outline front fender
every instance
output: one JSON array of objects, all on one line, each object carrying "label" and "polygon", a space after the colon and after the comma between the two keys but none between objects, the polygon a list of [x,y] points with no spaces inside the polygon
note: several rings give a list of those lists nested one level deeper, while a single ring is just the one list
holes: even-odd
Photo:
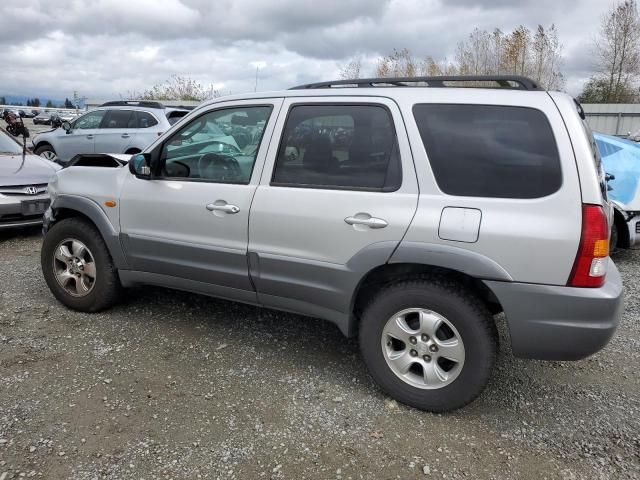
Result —
[{"label": "front fender", "polygon": [[43,226],[43,231],[45,235],[48,230],[59,218],[59,212],[63,209],[69,211],[75,212],[87,218],[97,227],[106,245],[117,269],[126,269],[127,265],[126,258],[120,242],[118,231],[114,228],[107,216],[97,203],[90,199],[83,197],[72,195],[56,195],[51,205],[45,214]]}]

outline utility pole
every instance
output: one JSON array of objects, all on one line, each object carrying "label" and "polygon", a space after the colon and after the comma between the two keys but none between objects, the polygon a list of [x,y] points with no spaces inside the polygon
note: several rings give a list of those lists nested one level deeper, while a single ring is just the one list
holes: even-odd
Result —
[{"label": "utility pole", "polygon": [[256,92],[257,91],[258,81],[259,65],[256,65],[255,82],[254,88],[254,92]]}]

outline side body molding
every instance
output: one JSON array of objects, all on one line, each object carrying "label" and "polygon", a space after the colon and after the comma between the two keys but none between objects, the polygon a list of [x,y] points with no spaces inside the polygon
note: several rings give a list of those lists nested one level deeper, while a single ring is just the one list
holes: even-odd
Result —
[{"label": "side body molding", "polygon": [[55,221],[55,211],[62,208],[76,211],[88,217],[96,226],[101,234],[105,242],[116,267],[119,269],[127,268],[126,258],[119,239],[119,234],[113,226],[106,215],[97,203],[92,200],[85,197],[70,195],[58,195],[49,209],[53,214],[53,218],[48,218],[45,214],[45,230]]},{"label": "side body molding", "polygon": [[355,323],[352,313],[352,298],[362,278],[371,270],[386,263],[397,246],[398,241],[385,241],[372,244],[361,250],[345,264],[328,263],[276,255],[249,252],[249,268],[251,278],[257,290],[259,303],[267,307],[294,312],[324,319],[336,324],[345,335],[352,336],[355,332]]},{"label": "side body molding", "polygon": [[445,268],[458,271],[479,279],[507,281],[514,281],[508,272],[497,263],[484,255],[465,249],[448,245],[420,242],[402,241],[388,263],[415,263]]}]

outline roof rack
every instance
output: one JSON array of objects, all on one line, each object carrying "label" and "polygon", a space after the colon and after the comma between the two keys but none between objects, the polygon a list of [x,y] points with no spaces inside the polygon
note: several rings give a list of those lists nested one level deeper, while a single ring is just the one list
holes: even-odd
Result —
[{"label": "roof rack", "polygon": [[163,109],[166,107],[164,105],[158,102],[152,101],[144,101],[130,100],[128,101],[121,100],[117,101],[111,101],[103,103],[100,107],[113,106],[138,106],[142,107]]},{"label": "roof rack", "polygon": [[[474,75],[472,76],[427,76],[351,79],[312,83],[294,87],[290,90],[311,89],[317,89],[339,87],[433,87],[439,88],[450,87],[501,88],[523,90],[544,90],[540,85],[531,79],[523,76],[509,75]],[[465,82],[471,84],[465,86]],[[473,85],[475,83],[481,85]]]}]

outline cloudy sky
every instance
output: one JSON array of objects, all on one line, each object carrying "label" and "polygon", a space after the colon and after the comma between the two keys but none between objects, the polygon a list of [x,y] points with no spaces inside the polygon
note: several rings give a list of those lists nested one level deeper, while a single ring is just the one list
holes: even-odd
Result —
[{"label": "cloudy sky", "polygon": [[256,65],[260,67],[258,90],[274,90],[312,81],[336,78],[342,65],[352,56],[361,56],[365,62],[365,73],[372,74],[376,57],[390,52],[394,48],[408,47],[417,57],[452,58],[457,43],[475,28],[509,31],[520,23],[529,26],[556,24],[564,47],[564,70],[569,93],[577,94],[592,68],[590,49],[602,16],[614,0],[206,0],[1,0],[0,5],[0,94],[19,94],[58,98],[70,97],[74,90],[89,98],[117,98],[132,91],[142,91],[176,74],[191,77],[205,84],[213,84],[222,91],[237,93],[254,90]]}]

